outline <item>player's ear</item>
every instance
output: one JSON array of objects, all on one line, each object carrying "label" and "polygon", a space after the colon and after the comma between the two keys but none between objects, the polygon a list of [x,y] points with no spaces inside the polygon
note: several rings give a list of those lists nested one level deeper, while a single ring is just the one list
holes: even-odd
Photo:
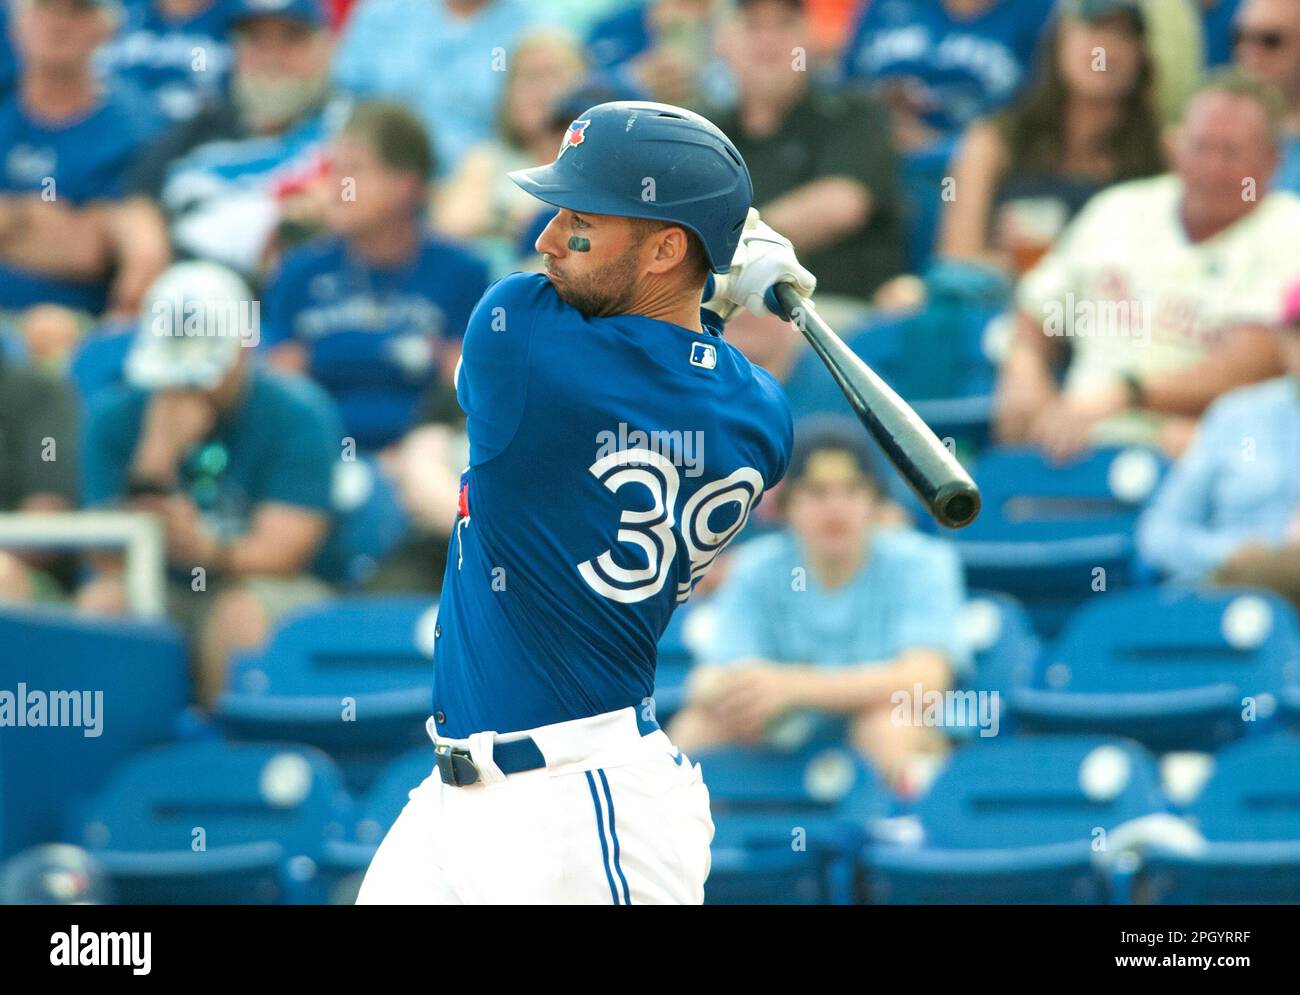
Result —
[{"label": "player's ear", "polygon": [[689,242],[685,230],[677,226],[669,226],[655,233],[652,238],[653,252],[649,265],[650,272],[657,274],[668,273],[684,264],[689,253]]}]

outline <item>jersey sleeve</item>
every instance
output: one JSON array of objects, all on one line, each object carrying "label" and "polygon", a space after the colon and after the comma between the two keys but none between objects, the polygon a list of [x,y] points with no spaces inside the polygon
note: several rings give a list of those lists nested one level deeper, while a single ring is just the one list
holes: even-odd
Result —
[{"label": "jersey sleeve", "polygon": [[456,375],[457,397],[467,417],[471,465],[483,464],[505,450],[520,427],[528,386],[531,343],[535,325],[545,318],[547,279],[539,274],[511,274],[490,286],[468,319],[460,363]]},{"label": "jersey sleeve", "polygon": [[759,367],[754,367],[755,381],[770,406],[773,425],[775,429],[770,464],[765,468],[764,485],[765,492],[775,487],[785,476],[792,453],[794,438],[793,420],[789,402],[783,389],[771,374]]}]

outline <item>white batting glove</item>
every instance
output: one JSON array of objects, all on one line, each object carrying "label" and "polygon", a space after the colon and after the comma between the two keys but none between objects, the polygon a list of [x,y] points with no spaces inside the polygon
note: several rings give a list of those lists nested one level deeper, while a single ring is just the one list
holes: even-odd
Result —
[{"label": "white batting glove", "polygon": [[811,298],[816,286],[816,277],[798,262],[791,242],[760,219],[758,211],[751,207],[728,273],[714,276],[714,292],[705,305],[727,320],[744,306],[757,316],[766,312],[781,314],[774,306],[776,300],[767,292],[778,283],[787,282],[792,283],[803,298]]}]

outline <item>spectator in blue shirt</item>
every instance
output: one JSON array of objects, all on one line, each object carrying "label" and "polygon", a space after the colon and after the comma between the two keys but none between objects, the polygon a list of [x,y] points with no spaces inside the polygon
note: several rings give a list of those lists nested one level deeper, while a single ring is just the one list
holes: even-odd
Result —
[{"label": "spectator in blue shirt", "polygon": [[789,530],[751,540],[736,553],[727,577],[708,608],[710,633],[700,666],[693,674],[687,708],[675,719],[669,735],[685,750],[725,742],[799,742],[829,716],[848,721],[852,741],[894,782],[901,780],[913,758],[942,749],[937,729],[895,722],[896,696],[946,690],[967,659],[955,625],[964,594],[961,569],[953,549],[941,541],[909,530],[878,528],[875,521],[879,491],[861,428],[845,418],[807,420],[797,429],[795,450],[780,497]]},{"label": "spectator in blue shirt", "polygon": [[872,0],[865,2],[845,50],[843,72],[847,79],[864,83],[879,91],[893,109],[896,145],[904,152],[927,147],[962,130],[976,119],[1008,105],[1031,72],[1035,49],[1052,9],[1051,0]]},{"label": "spectator in blue shirt", "polygon": [[1300,287],[1297,283],[1288,296],[1281,335],[1287,375],[1225,394],[1204,415],[1192,445],[1172,470],[1137,526],[1140,555],[1177,582],[1273,587],[1300,604]]},{"label": "spectator in blue shirt", "polygon": [[147,107],[116,88],[103,88],[90,66],[93,52],[112,32],[114,15],[108,4],[92,0],[19,0],[10,13],[10,26],[21,60],[21,76],[16,88],[0,101],[0,311],[16,312],[36,304],[50,303],[93,315],[101,313],[108,299],[110,269],[128,270],[133,266],[132,245],[113,242],[112,204],[122,196],[125,168],[157,126]]},{"label": "spectator in blue shirt", "polygon": [[[89,506],[113,506],[158,514],[164,530],[169,574],[168,609],[195,642],[198,702],[209,706],[222,689],[230,651],[259,647],[275,622],[294,609],[328,596],[330,588],[308,571],[331,526],[331,478],[341,452],[342,431],[331,401],[306,379],[279,375],[249,361],[260,318],[250,291],[234,273],[212,263],[192,262],[173,266],[150,288],[126,366],[128,384],[96,395],[87,414],[83,470],[84,499]],[[99,574],[78,592],[79,605],[88,612],[115,613],[126,607],[120,559],[96,557]]]},{"label": "spectator in blue shirt", "polygon": [[97,62],[101,70],[111,77],[126,81],[153,100],[161,116],[172,122],[189,119],[199,110],[225,98],[233,56],[228,38],[235,0],[130,0],[125,6],[125,18],[115,37],[97,52]]},{"label": "spectator in blue shirt", "polygon": [[1285,109],[1279,144],[1280,161],[1271,183],[1273,189],[1300,193],[1300,14],[1294,0],[1245,0],[1238,13],[1234,27],[1235,59],[1244,71],[1275,86],[1281,94]]},{"label": "spectator in blue shirt", "polygon": [[418,403],[435,376],[450,384],[467,319],[488,284],[485,264],[461,246],[424,230],[421,219],[434,163],[427,135],[416,116],[398,104],[357,104],[330,152],[328,185],[340,194],[330,200],[325,219],[331,234],[291,250],[267,291],[262,343],[276,366],[311,376],[333,396],[342,414],[345,432],[363,449],[374,450],[390,445],[413,427]]},{"label": "spectator in blue shirt", "polygon": [[334,66],[335,82],[357,98],[396,100],[414,109],[432,136],[443,174],[452,171],[468,149],[489,138],[507,67],[518,39],[540,22],[538,4],[517,0],[368,0],[353,11],[340,40]]}]

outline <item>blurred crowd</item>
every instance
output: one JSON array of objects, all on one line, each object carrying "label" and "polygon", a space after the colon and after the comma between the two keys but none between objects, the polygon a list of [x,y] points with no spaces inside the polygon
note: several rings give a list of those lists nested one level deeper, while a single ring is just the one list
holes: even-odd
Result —
[{"label": "blurred crowd", "polygon": [[[569,125],[587,106],[611,99],[656,99],[702,111],[733,139],[753,172],[756,206],[819,278],[818,305],[851,340],[884,316],[925,314],[943,293],[994,307],[992,439],[1070,462],[1097,444],[1153,447],[1177,462],[1138,528],[1140,552],[1154,570],[1179,582],[1263,585],[1300,597],[1300,9],[1292,0],[741,0],[0,0],[0,512],[130,507],[160,516],[170,568],[168,610],[193,638],[197,700],[215,699],[231,651],[258,646],[289,611],[344,590],[438,593],[467,445],[452,382],[466,319],[490,280],[540,264],[532,246],[549,213],[506,179],[507,171],[552,160]],[[890,689],[950,686],[970,664],[955,625],[964,594],[960,562],[944,540],[915,531],[846,411],[792,325],[743,313],[727,329],[733,341],[785,383],[800,423],[791,474],[708,592],[716,615],[673,737],[683,746],[768,736],[777,717],[837,723],[897,782],[911,759],[941,747],[887,719]],[[120,556],[0,550],[0,599],[125,612]],[[230,302],[244,335],[159,333],[159,317],[173,301]]]}]

